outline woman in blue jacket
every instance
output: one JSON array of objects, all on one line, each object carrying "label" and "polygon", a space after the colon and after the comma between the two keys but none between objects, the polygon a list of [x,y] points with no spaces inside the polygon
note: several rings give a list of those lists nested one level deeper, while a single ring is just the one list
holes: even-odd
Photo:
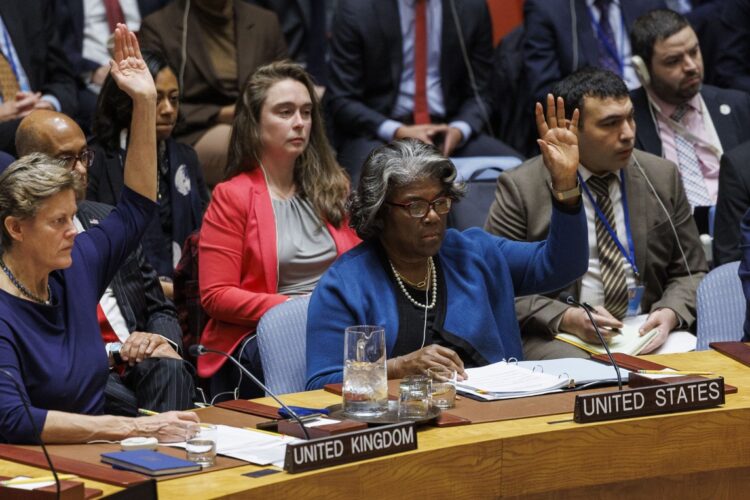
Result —
[{"label": "woman in blue jacket", "polygon": [[340,257],[323,276],[311,298],[308,315],[307,346],[307,389],[343,381],[344,328],[353,325],[379,325],[385,327],[388,378],[397,378],[424,372],[430,367],[444,364],[465,377],[464,367],[479,366],[512,357],[522,359],[522,346],[513,301],[517,295],[546,292],[564,287],[584,273],[588,265],[587,227],[576,176],[578,161],[577,134],[578,112],[566,125],[561,98],[556,104],[550,95],[546,121],[539,103],[536,109],[542,155],[552,178],[551,193],[539,193],[555,199],[548,240],[532,243],[510,241],[475,229],[462,232],[446,229],[446,218],[453,202],[462,196],[461,186],[455,182],[456,168],[433,147],[415,140],[396,141],[374,150],[367,160],[351,204],[351,224],[365,242]]}]

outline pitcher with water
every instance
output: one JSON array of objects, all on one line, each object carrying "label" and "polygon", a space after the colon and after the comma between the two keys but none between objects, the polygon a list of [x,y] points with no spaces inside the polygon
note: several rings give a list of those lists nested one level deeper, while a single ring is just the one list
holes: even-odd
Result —
[{"label": "pitcher with water", "polygon": [[353,417],[376,417],[386,412],[388,407],[385,337],[384,329],[379,326],[363,326],[346,327],[345,333],[343,387],[343,409],[345,413]]}]

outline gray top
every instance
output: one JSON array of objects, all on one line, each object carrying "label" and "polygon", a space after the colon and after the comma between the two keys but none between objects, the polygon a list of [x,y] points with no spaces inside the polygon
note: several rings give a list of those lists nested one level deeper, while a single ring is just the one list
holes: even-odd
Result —
[{"label": "gray top", "polygon": [[309,200],[295,196],[287,200],[272,199],[276,219],[278,266],[278,294],[293,295],[311,293],[322,275],[336,258],[337,253],[334,241],[326,226],[317,215]]}]

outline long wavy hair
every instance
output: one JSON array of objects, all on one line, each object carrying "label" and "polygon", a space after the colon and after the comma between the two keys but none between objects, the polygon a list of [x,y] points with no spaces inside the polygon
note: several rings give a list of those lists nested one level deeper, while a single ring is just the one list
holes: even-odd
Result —
[{"label": "long wavy hair", "polygon": [[[98,142],[111,151],[119,151],[120,145],[120,133],[122,129],[130,129],[132,114],[132,99],[123,91],[119,88],[110,73],[105,80],[97,101],[97,108],[92,128]],[[144,50],[142,54],[146,65],[154,80],[163,69],[170,68],[174,72],[165,59],[160,53]]]},{"label": "long wavy hair", "polygon": [[260,116],[270,88],[279,81],[290,79],[302,83],[307,89],[312,102],[311,117],[311,127],[309,143],[303,152],[296,160],[294,171],[294,180],[299,194],[309,200],[321,218],[339,228],[346,216],[346,201],[349,189],[349,178],[337,162],[326,135],[320,104],[311,77],[299,64],[286,60],[272,63],[258,68],[247,82],[237,104],[228,153],[228,161],[225,171],[225,181],[241,173],[258,168],[264,147],[261,140],[261,129]]}]

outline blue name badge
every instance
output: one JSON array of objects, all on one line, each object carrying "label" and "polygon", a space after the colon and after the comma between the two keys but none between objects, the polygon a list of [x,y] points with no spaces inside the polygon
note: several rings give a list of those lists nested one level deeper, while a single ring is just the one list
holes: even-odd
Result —
[{"label": "blue name badge", "polygon": [[628,306],[626,314],[627,317],[634,316],[640,314],[641,308],[641,302],[644,294],[645,288],[643,285],[636,285],[628,288]]}]

